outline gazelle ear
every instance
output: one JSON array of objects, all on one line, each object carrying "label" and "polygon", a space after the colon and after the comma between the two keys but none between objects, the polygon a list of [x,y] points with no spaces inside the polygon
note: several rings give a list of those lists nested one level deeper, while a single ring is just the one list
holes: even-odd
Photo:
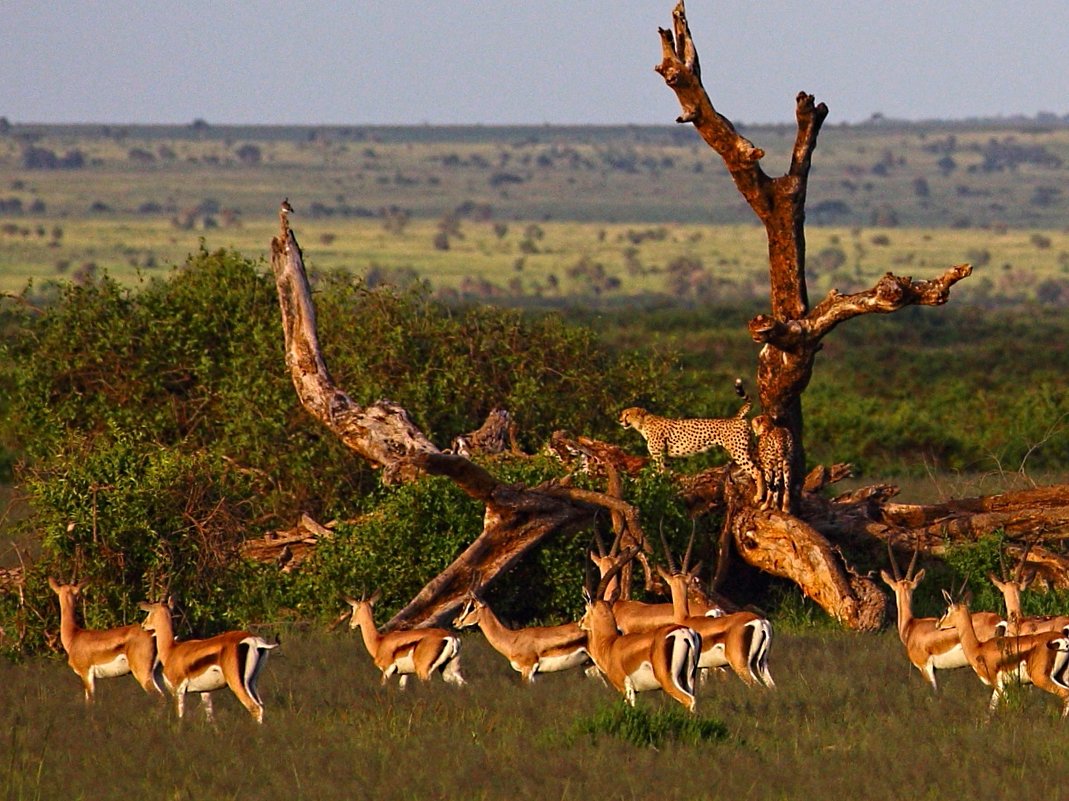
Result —
[{"label": "gazelle ear", "polygon": [[945,589],[943,589],[942,592],[943,597],[949,607],[951,605],[955,602],[954,601],[950,593]]},{"label": "gazelle ear", "polygon": [[912,585],[915,587],[922,581],[925,575],[925,569],[921,568],[912,578]]},{"label": "gazelle ear", "polygon": [[382,589],[380,588],[374,592],[370,598],[368,598],[368,603],[373,606],[377,601],[381,599],[382,595]]}]

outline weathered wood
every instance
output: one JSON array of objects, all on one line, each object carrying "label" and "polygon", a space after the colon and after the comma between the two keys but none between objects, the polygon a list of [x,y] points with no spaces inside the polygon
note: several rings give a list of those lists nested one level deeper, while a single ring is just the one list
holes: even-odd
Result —
[{"label": "weathered wood", "polygon": [[[676,122],[693,124],[700,137],[720,155],[737,188],[767,230],[771,313],[756,316],[749,324],[750,336],[762,346],[758,355],[757,384],[763,412],[790,431],[794,440],[788,509],[799,514],[805,463],[804,452],[802,395],[809,383],[823,337],[843,321],[862,314],[892,312],[909,305],[940,305],[948,300],[950,286],[972,273],[969,265],[955,265],[933,280],[918,280],[886,274],[872,289],[847,296],[833,291],[815,307],[810,309],[805,272],[805,205],[812,158],[828,107],[803,91],[796,96],[796,136],[787,173],[771,178],[760,165],[765,152],[740,134],[728,119],[715,109],[702,83],[697,51],[687,21],[684,3],[679,0],[673,11],[672,30],[661,29],[662,59],[656,68],[679,101],[682,111]],[[873,591],[836,556],[821,533],[798,518],[759,515],[741,499],[733,520],[736,541],[745,560],[766,571],[792,580],[833,615],[852,626],[866,628],[881,614],[880,591]]]},{"label": "weathered wood", "polygon": [[439,451],[410,420],[405,409],[391,400],[380,400],[367,406],[360,406],[335,384],[327,368],[318,342],[315,312],[301,250],[289,226],[286,207],[280,212],[281,234],[271,244],[271,262],[278,292],[286,350],[286,361],[297,395],[304,408],[340,439],[345,445],[364,458],[371,466],[384,468],[383,481],[407,480],[415,476],[405,468],[410,464],[403,459],[414,453],[435,453]]},{"label": "weathered wood", "polygon": [[765,153],[739,134],[729,120],[715,110],[701,82],[696,50],[687,22],[682,0],[674,8],[672,31],[661,29],[662,61],[656,68],[676,95],[684,113],[676,121],[692,123],[701,137],[720,155],[740,192],[765,226],[768,243],[771,314],[757,316],[748,324],[752,338],[763,345],[758,356],[758,392],[764,413],[770,414],[778,425],[788,426],[795,440],[792,500],[797,497],[805,466],[801,397],[811,378],[814,361],[823,337],[842,321],[861,314],[891,312],[908,305],[939,305],[947,301],[950,286],[971,273],[969,265],[954,266],[932,281],[917,281],[888,274],[872,289],[851,295],[841,295],[833,291],[811,311],[806,287],[804,219],[808,177],[819,133],[828,113],[827,106],[802,91],[796,98],[797,133],[788,172],[774,179],[765,173],[760,162]]},{"label": "weathered wood", "polygon": [[[635,509],[620,498],[567,486],[559,481],[528,488],[502,483],[483,468],[461,455],[441,453],[409,419],[405,409],[387,400],[365,407],[358,405],[333,383],[318,344],[314,306],[300,248],[287,218],[292,211],[286,202],[280,212],[281,234],[272,240],[272,262],[281,308],[288,366],[300,403],[346,445],[372,465],[384,468],[383,480],[411,480],[426,474],[447,476],[467,494],[485,505],[483,530],[461,554],[387,623],[388,628],[438,625],[450,618],[469,589],[485,586],[545,539],[575,532],[593,522],[598,508],[608,509],[626,523],[632,533],[641,531]],[[473,442],[481,449],[500,449],[510,429],[506,411],[496,410],[481,429],[468,438],[468,447]],[[297,536],[290,535],[293,542],[284,542],[274,557],[292,559]]]}]

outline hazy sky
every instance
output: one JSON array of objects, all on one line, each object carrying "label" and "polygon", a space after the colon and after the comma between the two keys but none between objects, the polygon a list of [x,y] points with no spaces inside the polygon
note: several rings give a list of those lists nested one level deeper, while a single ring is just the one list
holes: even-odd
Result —
[{"label": "hazy sky", "polygon": [[[282,0],[80,1],[2,0],[0,14],[5,30],[0,45],[0,114],[13,122],[187,123],[199,117],[213,123],[358,124],[468,124],[669,123],[679,111],[674,97],[652,68],[661,59],[657,28],[670,26],[673,0]],[[739,123],[778,122],[792,119],[794,94],[805,89],[831,108],[830,123],[862,121],[877,111],[889,117],[915,119],[1069,112],[1069,0],[762,0],[758,2],[689,1],[688,11],[702,64],[704,82],[716,107]]]}]

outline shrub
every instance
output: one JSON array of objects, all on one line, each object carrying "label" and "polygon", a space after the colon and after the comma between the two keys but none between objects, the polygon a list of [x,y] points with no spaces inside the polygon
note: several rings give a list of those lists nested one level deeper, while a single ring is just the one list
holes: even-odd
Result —
[{"label": "shrub", "polygon": [[[45,573],[95,580],[93,621],[104,623],[127,619],[137,601],[174,591],[199,630],[273,616],[282,608],[307,617],[336,610],[337,592],[382,585],[393,604],[406,600],[479,532],[482,509],[449,483],[430,479],[402,488],[381,489],[376,473],[354,457],[299,406],[286,369],[273,280],[237,253],[200,251],[170,276],[133,290],[87,272],[82,285],[66,285],[41,314],[15,310],[5,328],[0,384],[5,388],[0,433],[5,465],[22,457],[16,478],[25,486],[34,512],[25,525],[43,534],[42,554],[28,581],[28,608],[0,598],[0,628],[19,632],[24,647],[41,645],[51,612],[28,616],[27,609],[51,609]],[[423,430],[444,445],[457,433],[477,428],[492,408],[505,405],[520,424],[522,444],[534,451],[560,426],[605,438],[621,398],[638,385],[673,392],[666,361],[609,353],[590,331],[551,317],[490,308],[451,309],[432,302],[424,287],[371,289],[348,274],[315,278],[321,340],[336,382],[361,404],[387,396],[404,405]],[[306,575],[296,578],[244,563],[237,555],[243,539],[292,524],[301,513],[345,520]],[[522,615],[541,616],[574,603],[581,585],[582,556],[575,540],[550,546],[521,570],[538,589],[508,601]],[[560,474],[554,463],[526,459],[513,466],[494,463],[492,470],[526,483]]]}]

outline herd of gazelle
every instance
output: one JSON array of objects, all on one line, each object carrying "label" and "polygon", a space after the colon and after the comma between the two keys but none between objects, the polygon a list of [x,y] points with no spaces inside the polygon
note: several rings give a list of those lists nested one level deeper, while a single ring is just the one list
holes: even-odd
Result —
[{"label": "herd of gazelle", "polygon": [[935,669],[971,667],[983,684],[993,688],[988,712],[994,712],[1010,683],[1031,684],[1058,697],[1062,702],[1062,717],[1069,715],[1069,616],[1024,617],[1021,612],[1020,595],[1034,577],[1023,577],[1024,559],[1013,577],[1004,581],[990,573],[989,578],[1003,594],[1007,610],[1006,618],[987,612],[970,612],[967,598],[955,598],[944,589],[947,611],[939,618],[914,618],[911,607],[912,594],[924,576],[923,569],[914,574],[917,552],[903,577],[889,549],[893,576],[881,571],[882,580],[894,591],[898,609],[898,632],[910,662],[925,675],[934,690],[938,690]]},{"label": "herd of gazelle", "polygon": [[[697,581],[698,566],[690,567],[690,545],[680,567],[665,546],[669,569],[655,568],[671,590],[672,603],[652,604],[619,599],[619,572],[636,554],[634,547],[621,554],[589,554],[601,577],[586,588],[586,611],[578,623],[512,629],[503,624],[472,586],[454,623],[456,629],[477,626],[489,642],[528,683],[537,675],[594,663],[588,673],[600,675],[633,706],[637,693],[658,689],[693,712],[699,675],[712,668],[732,671],[749,686],[775,687],[767,664],[772,632],[769,620],[750,612],[727,614],[691,600],[689,590]],[[256,682],[275,644],[247,631],[231,631],[206,639],[176,641],[172,623],[172,601],[140,604],[147,617],[143,623],[105,630],[82,630],[75,621],[75,601],[86,584],[62,584],[50,578],[61,611],[61,641],[71,667],[82,680],[86,702],[93,701],[96,679],[132,674],[148,693],[174,695],[178,717],[183,715],[185,694],[199,693],[208,719],[212,717],[210,692],[228,686],[257,722],[262,722],[264,706]],[[1020,567],[1008,581],[989,576],[1004,597],[1008,615],[969,611],[968,602],[943,592],[948,608],[940,618],[914,618],[911,598],[925,571],[915,571],[917,553],[903,576],[889,551],[892,574],[880,573],[897,598],[898,632],[910,661],[937,691],[936,670],[970,666],[984,684],[994,688],[988,709],[994,712],[1010,683],[1032,684],[1062,699],[1062,717],[1069,715],[1069,616],[1026,617],[1021,614],[1020,594],[1031,582]],[[460,637],[444,628],[422,628],[380,633],[372,617],[379,593],[362,600],[348,598],[350,628],[359,630],[384,684],[396,673],[403,688],[410,674],[426,682],[438,671],[447,683],[464,685],[459,663]]]}]

